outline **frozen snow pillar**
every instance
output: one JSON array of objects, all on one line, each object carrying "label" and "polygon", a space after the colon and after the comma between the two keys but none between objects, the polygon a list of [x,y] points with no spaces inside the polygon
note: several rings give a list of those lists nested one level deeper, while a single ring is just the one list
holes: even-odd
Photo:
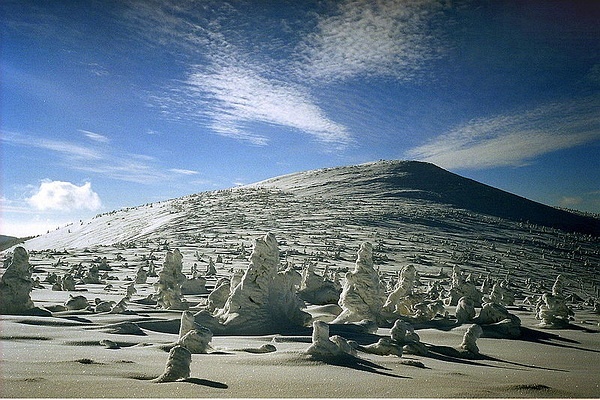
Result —
[{"label": "frozen snow pillar", "polygon": [[353,271],[347,273],[340,298],[339,303],[342,309],[340,315],[331,323],[347,323],[358,322],[362,320],[371,320],[379,323],[382,319],[381,315],[385,293],[381,286],[379,277],[373,266],[372,253],[372,245],[368,242],[363,242],[358,252],[358,257]]},{"label": "frozen snow pillar", "polygon": [[24,248],[19,246],[15,249],[9,265],[0,281],[0,314],[20,314],[28,311],[34,308],[34,304],[30,296],[33,284],[31,277],[31,270],[29,262],[29,256],[27,252]]},{"label": "frozen snow pillar", "polygon": [[191,352],[182,346],[177,346],[170,349],[169,356],[164,373],[152,381],[159,383],[170,382],[174,382],[181,379],[185,379],[190,377]]},{"label": "frozen snow pillar", "polygon": [[186,281],[186,277],[182,272],[182,261],[183,257],[179,250],[175,248],[174,252],[167,252],[162,270],[159,275],[159,279],[155,284],[157,302],[159,306],[165,309],[180,310],[184,310],[188,308],[188,304],[182,296],[181,286]]},{"label": "frozen snow pillar", "polygon": [[332,357],[350,354],[352,354],[354,351],[347,342],[343,338],[336,336],[330,339],[329,334],[329,328],[328,324],[322,321],[313,321],[312,345],[306,350],[306,354],[317,358],[324,357]]},{"label": "frozen snow pillar", "polygon": [[278,271],[280,265],[279,260],[279,251],[276,238],[272,233],[268,233],[262,238],[255,239],[254,249],[250,257],[250,263],[239,284],[233,287],[232,291],[223,308],[217,311],[215,316],[226,330],[233,332],[243,332],[247,334],[256,334],[269,333],[294,326],[305,326],[311,318],[310,314],[302,311],[303,303],[296,295],[289,275]]}]

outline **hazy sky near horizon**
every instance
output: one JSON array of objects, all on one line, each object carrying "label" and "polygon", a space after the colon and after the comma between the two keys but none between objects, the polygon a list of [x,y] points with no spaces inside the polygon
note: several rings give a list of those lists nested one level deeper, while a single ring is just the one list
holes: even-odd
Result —
[{"label": "hazy sky near horizon", "polygon": [[387,159],[411,159],[432,162],[448,170],[546,204],[600,213],[600,1],[480,1],[386,0],[374,1],[280,0],[198,1],[134,0],[112,1],[6,1],[0,3],[0,77],[1,233],[18,236],[39,233],[104,212],[209,190],[227,188],[297,171]]}]

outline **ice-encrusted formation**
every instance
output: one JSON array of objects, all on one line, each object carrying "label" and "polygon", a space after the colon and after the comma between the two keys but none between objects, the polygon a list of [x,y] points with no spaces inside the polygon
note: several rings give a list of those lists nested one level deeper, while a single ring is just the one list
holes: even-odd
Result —
[{"label": "ice-encrusted formation", "polygon": [[315,272],[315,264],[309,262],[303,270],[298,294],[301,299],[309,303],[318,305],[333,304],[337,304],[340,298],[341,287],[334,282],[330,280],[325,276],[321,276]]},{"label": "ice-encrusted formation", "polygon": [[34,308],[34,304],[30,296],[33,284],[31,266],[29,263],[29,255],[25,249],[19,246],[15,248],[10,262],[0,281],[0,314],[18,314],[26,312]]},{"label": "ice-encrusted formation", "polygon": [[460,346],[460,349],[468,354],[468,355],[475,356],[479,355],[479,349],[476,343],[477,339],[481,337],[483,330],[480,325],[474,324],[469,327],[463,336],[463,340]]},{"label": "ice-encrusted formation", "polygon": [[398,346],[402,346],[404,352],[409,354],[424,355],[428,354],[428,350],[422,342],[421,344],[419,335],[415,332],[413,327],[408,323],[401,320],[396,320],[390,331],[391,341]]},{"label": "ice-encrusted formation", "polygon": [[506,286],[508,285],[505,283],[495,283],[492,287],[491,292],[489,295],[489,299],[485,299],[489,302],[501,304],[505,306],[509,306],[514,304],[514,294]]},{"label": "ice-encrusted formation", "polygon": [[464,323],[472,321],[476,315],[475,305],[473,300],[467,297],[461,297],[458,302],[456,309],[456,318],[459,323]]},{"label": "ice-encrusted formation", "polygon": [[174,382],[180,380],[189,378],[191,373],[190,368],[192,358],[191,356],[191,352],[184,347],[179,345],[172,348],[169,353],[169,357],[163,374],[152,381],[155,382],[160,383],[169,382]]},{"label": "ice-encrusted formation", "polygon": [[388,296],[383,306],[384,312],[390,316],[409,316],[414,312],[413,307],[422,301],[422,296],[417,296],[412,293],[417,280],[417,271],[413,265],[409,265],[401,268],[399,279],[396,287]]},{"label": "ice-encrusted formation", "polygon": [[250,256],[250,262],[248,268],[237,285],[231,289],[231,293],[222,309],[217,309],[212,317],[216,321],[210,321],[205,313],[201,312],[196,315],[196,321],[202,325],[214,330],[233,332],[243,332],[249,334],[271,333],[292,327],[304,326],[310,321],[311,315],[301,310],[305,306],[295,293],[293,278],[284,271],[280,271],[279,250],[277,241],[273,233],[267,233],[264,237],[255,239],[253,252]]},{"label": "ice-encrusted formation", "polygon": [[322,321],[313,321],[312,344],[306,349],[306,354],[318,358],[325,358],[353,354],[354,352],[353,348],[341,337],[337,336],[330,338],[329,333],[329,325]]},{"label": "ice-encrusted formation", "polygon": [[555,295],[548,293],[544,293],[536,307],[536,318],[541,320],[540,326],[551,328],[562,328],[568,326],[570,317],[574,317],[574,312],[567,304],[565,298],[561,295]]},{"label": "ice-encrusted formation", "polygon": [[391,338],[384,337],[379,339],[376,343],[364,346],[360,346],[359,349],[367,353],[385,356],[390,355],[401,357],[403,353],[403,344],[398,343],[393,341]]},{"label": "ice-encrusted formation", "polygon": [[182,272],[182,255],[177,248],[173,252],[168,251],[165,257],[163,268],[160,272],[158,281],[155,284],[156,292],[155,296],[158,306],[165,309],[180,310],[184,310],[188,308],[188,304],[182,296],[181,286],[187,277]]},{"label": "ice-encrusted formation", "polygon": [[86,297],[79,295],[78,296],[68,295],[70,296],[68,300],[64,304],[68,310],[80,310],[87,309],[90,305]]},{"label": "ice-encrusted formation", "polygon": [[373,267],[372,253],[373,249],[371,243],[367,242],[363,242],[360,247],[357,260],[353,271],[346,273],[345,280],[339,302],[342,311],[332,323],[343,323],[358,322],[365,319],[374,321],[378,323],[383,320],[382,314],[383,300],[385,293],[381,285],[378,274]]},{"label": "ice-encrusted formation", "polygon": [[496,303],[485,303],[481,309],[479,315],[472,321],[481,326],[488,337],[511,338],[515,338],[521,336],[521,321],[519,317],[507,311],[507,310],[503,305]]},{"label": "ice-encrusted formation", "polygon": [[564,298],[564,293],[563,293],[565,285],[565,280],[564,278],[560,273],[556,278],[552,288],[552,295],[555,296],[563,296]]},{"label": "ice-encrusted formation", "polygon": [[209,292],[207,291],[206,284],[207,280],[203,277],[198,274],[190,279],[186,279],[182,284],[181,288],[182,294],[187,295],[205,294]]},{"label": "ice-encrusted formation", "polygon": [[101,284],[102,282],[100,278],[99,269],[97,265],[96,264],[92,264],[88,270],[83,278],[83,282],[86,284]]},{"label": "ice-encrusted formation", "polygon": [[224,307],[229,296],[231,292],[230,280],[227,278],[221,278],[216,282],[215,287],[208,297],[207,302],[207,310],[211,312],[215,311]]},{"label": "ice-encrusted formation", "polygon": [[195,322],[194,316],[191,312],[186,310],[182,314],[178,340],[177,345],[183,346],[193,354],[203,354],[208,352],[211,348],[210,344],[213,334],[209,329],[201,326]]},{"label": "ice-encrusted formation", "polygon": [[148,274],[146,270],[145,270],[143,266],[140,266],[136,272],[135,284],[144,284],[147,282]]},{"label": "ice-encrusted formation", "polygon": [[459,298],[466,297],[472,299],[476,307],[480,307],[482,304],[482,300],[483,294],[478,290],[476,286],[471,280],[466,278],[458,266],[453,266],[452,279],[449,296],[446,300],[446,305],[453,306],[457,306]]},{"label": "ice-encrusted formation", "polygon": [[574,316],[573,310],[567,305],[567,301],[564,294],[565,280],[563,276],[559,274],[556,278],[552,288],[552,292],[543,294],[536,305],[536,318],[542,321],[540,324],[542,327],[555,328],[560,328],[568,326],[570,318]]}]

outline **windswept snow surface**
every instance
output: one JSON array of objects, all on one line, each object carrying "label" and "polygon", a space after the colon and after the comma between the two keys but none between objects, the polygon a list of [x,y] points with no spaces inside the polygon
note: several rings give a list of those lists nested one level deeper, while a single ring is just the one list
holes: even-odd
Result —
[{"label": "windswept snow surface", "polygon": [[58,228],[44,235],[31,239],[24,245],[28,250],[82,248],[98,245],[107,245],[138,240],[142,240],[160,235],[167,226],[183,214],[181,210],[174,208],[171,201],[157,203],[100,214],[88,221],[82,221]]}]

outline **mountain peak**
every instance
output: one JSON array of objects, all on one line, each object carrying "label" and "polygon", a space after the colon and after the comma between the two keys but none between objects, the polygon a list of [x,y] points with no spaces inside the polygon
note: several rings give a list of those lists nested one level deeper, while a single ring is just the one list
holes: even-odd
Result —
[{"label": "mountain peak", "polygon": [[600,235],[600,219],[576,214],[539,203],[450,172],[431,163],[415,161],[381,161],[356,165],[321,169],[290,174],[266,180],[249,186],[277,188],[305,196],[339,197],[360,196],[402,198],[406,199],[410,198],[441,203],[470,211],[507,219],[532,223],[549,227],[595,235]]}]

